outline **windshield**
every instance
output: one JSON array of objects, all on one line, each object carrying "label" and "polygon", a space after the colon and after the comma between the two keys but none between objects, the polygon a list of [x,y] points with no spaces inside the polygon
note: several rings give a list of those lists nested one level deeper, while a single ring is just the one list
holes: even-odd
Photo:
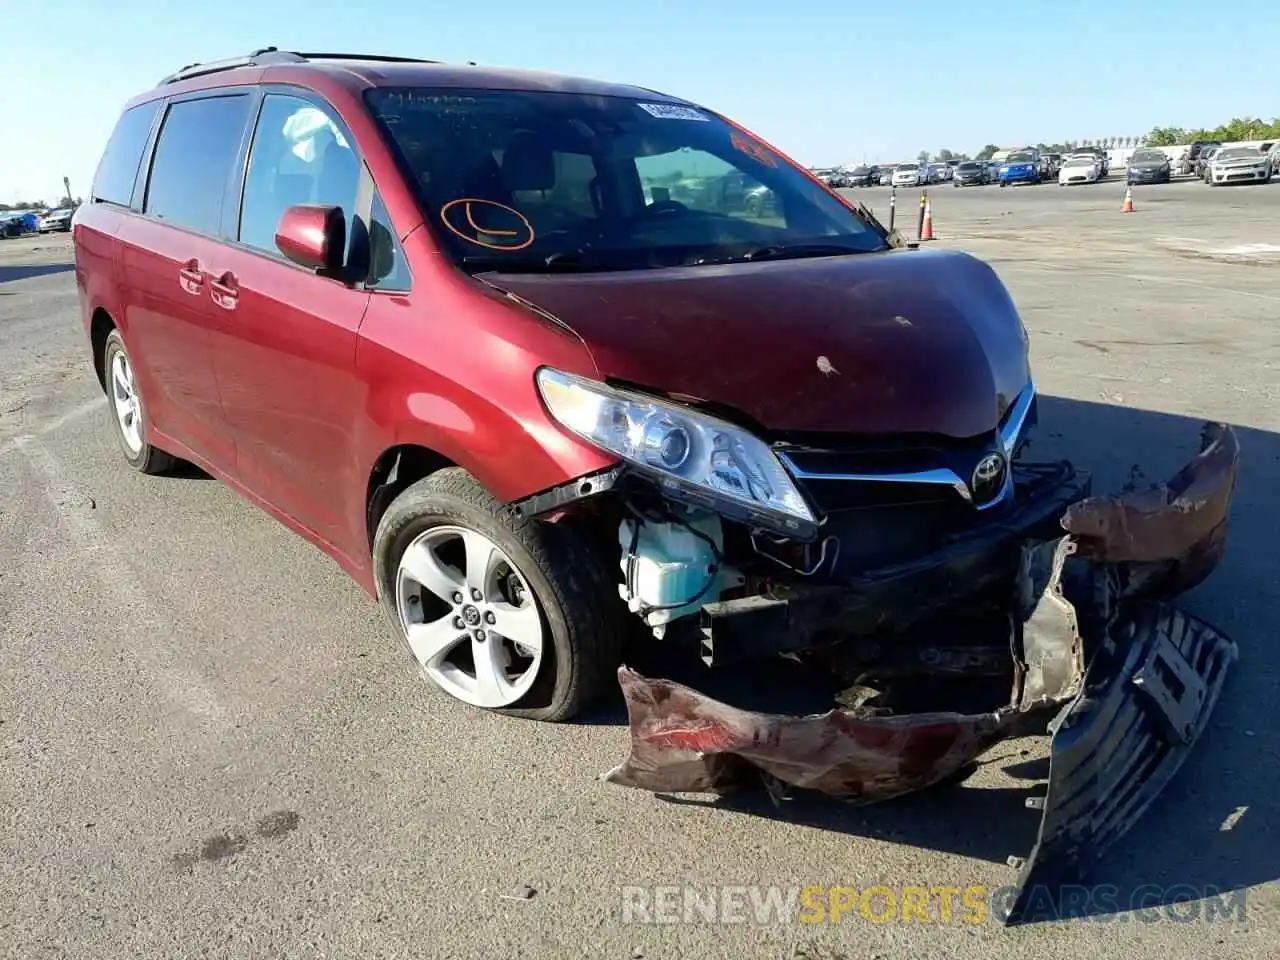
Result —
[{"label": "windshield", "polygon": [[957,169],[963,171],[975,170],[980,169],[980,165],[975,162],[963,162],[958,164]]},{"label": "windshield", "polygon": [[1006,162],[1011,163],[1020,163],[1033,162],[1034,158],[1033,154],[1025,152],[1019,152],[1010,154]]},{"label": "windshield", "polygon": [[910,171],[918,171],[919,165],[915,163],[904,163],[899,165],[895,168],[895,172]]},{"label": "windshield", "polygon": [[479,270],[598,270],[677,266],[755,258],[868,252],[888,248],[883,233],[806,174],[750,136],[712,114],[687,105],[558,92],[375,87],[364,97],[410,179],[434,233],[461,264]]},{"label": "windshield", "polygon": [[1252,158],[1261,156],[1261,152],[1255,148],[1251,147],[1235,147],[1219,149],[1213,154],[1214,160],[1223,160]]},{"label": "windshield", "polygon": [[1131,158],[1131,163],[1154,162],[1162,162],[1167,159],[1166,155],[1160,151],[1153,151],[1149,150],[1145,151],[1140,150],[1134,153]]},{"label": "windshield", "polygon": [[1089,156],[1075,156],[1067,159],[1063,165],[1067,167],[1094,166],[1095,160]]}]

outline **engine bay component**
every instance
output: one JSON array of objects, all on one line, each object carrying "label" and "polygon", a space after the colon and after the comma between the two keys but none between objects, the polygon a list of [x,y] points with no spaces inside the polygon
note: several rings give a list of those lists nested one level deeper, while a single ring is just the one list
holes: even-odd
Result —
[{"label": "engine bay component", "polygon": [[641,617],[659,639],[665,635],[666,625],[675,619],[697,613],[705,603],[717,600],[726,587],[740,585],[744,579],[725,564],[722,522],[716,514],[673,507],[667,519],[650,519],[639,513],[622,521],[619,530],[623,582],[618,589],[631,611]]}]

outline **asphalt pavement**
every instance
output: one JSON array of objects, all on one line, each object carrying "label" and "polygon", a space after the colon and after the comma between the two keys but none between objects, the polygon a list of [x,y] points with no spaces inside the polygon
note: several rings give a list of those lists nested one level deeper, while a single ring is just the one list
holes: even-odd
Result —
[{"label": "asphalt pavement", "polygon": [[[940,886],[1002,888],[1016,876],[1006,859],[1031,847],[1040,741],[1008,742],[965,784],[868,809],[819,800],[673,803],[596,780],[626,754],[627,730],[616,707],[578,725],[542,725],[481,714],[423,686],[371,600],[325,556],[217,482],[198,476],[142,478],[123,465],[86,352],[66,237],[0,241],[0,955],[7,957],[320,957],[883,958],[1276,957],[1280,769],[1276,720],[1280,460],[1280,186],[1212,189],[1195,182],[1135,188],[1136,213],[1121,214],[1122,182],[1095,185],[929,190],[938,242],[987,258],[1007,283],[1027,322],[1043,403],[1037,446],[1094,470],[1097,489],[1116,489],[1139,470],[1152,480],[1167,476],[1196,450],[1203,418],[1237,424],[1243,450],[1228,557],[1184,603],[1235,638],[1242,652],[1209,728],[1175,782],[1094,876],[1122,907],[1136,890],[1185,905],[1006,930],[994,922],[871,922],[855,909],[838,924],[626,923],[623,887]],[[1205,889],[1245,892],[1244,918],[1209,920]],[[918,191],[899,191],[900,228],[912,232]],[[888,218],[888,189],[849,191]]]}]

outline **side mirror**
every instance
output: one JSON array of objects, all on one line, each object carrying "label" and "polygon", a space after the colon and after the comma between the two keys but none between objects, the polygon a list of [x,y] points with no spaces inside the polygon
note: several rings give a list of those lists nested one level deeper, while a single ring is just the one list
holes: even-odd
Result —
[{"label": "side mirror", "polygon": [[341,271],[346,243],[346,221],[341,207],[311,204],[300,204],[289,207],[282,215],[275,234],[276,247],[291,261],[306,268],[334,276]]}]

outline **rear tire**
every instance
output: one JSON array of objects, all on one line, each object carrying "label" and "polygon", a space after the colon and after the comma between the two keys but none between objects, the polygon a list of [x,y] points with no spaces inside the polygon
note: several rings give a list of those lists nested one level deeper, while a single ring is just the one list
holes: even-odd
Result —
[{"label": "rear tire", "polygon": [[115,433],[127,463],[139,472],[148,475],[162,474],[172,469],[178,461],[175,457],[150,443],[149,438],[150,432],[147,409],[137,382],[134,365],[119,331],[113,329],[104,342],[102,365]]},{"label": "rear tire", "polygon": [[[471,475],[459,468],[446,468],[410,486],[394,500],[381,519],[375,535],[373,560],[376,589],[385,613],[428,682],[462,701],[509,716],[552,722],[569,720],[592,703],[615,676],[626,626],[616,581],[606,575],[612,566],[600,544],[570,519],[550,524],[524,518],[492,497]],[[534,604],[540,626],[540,655],[530,670],[536,673],[526,691],[510,704],[487,706],[449,690],[431,671],[440,672],[440,665],[422,661],[409,643],[409,611],[413,611],[412,597],[406,597],[405,554],[441,528],[478,533],[510,561],[507,583],[514,577],[528,603]],[[423,593],[418,601],[422,626],[454,616],[448,611],[440,618],[428,618],[426,606],[435,599]],[[464,683],[480,676],[473,651],[473,679],[463,671]],[[504,622],[500,619],[489,633],[490,644]],[[466,542],[466,566],[471,566],[470,541]],[[524,689],[519,676],[512,681],[514,688]],[[506,662],[515,667],[509,646]]]}]

